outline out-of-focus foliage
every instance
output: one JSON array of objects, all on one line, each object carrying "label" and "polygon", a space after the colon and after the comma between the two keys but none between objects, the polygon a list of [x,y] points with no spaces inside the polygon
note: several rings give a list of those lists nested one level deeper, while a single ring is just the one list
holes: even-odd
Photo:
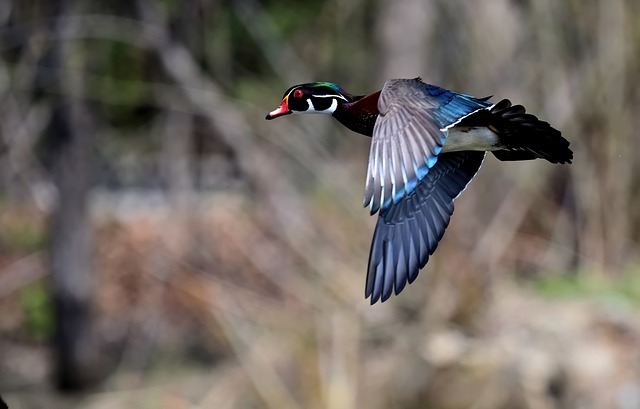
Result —
[{"label": "out-of-focus foliage", "polygon": [[637,271],[620,272],[620,275],[614,278],[601,275],[591,274],[563,275],[549,275],[535,281],[535,288],[540,294],[551,299],[575,299],[586,298],[606,303],[619,304],[624,308],[638,308],[640,304],[640,276]]},{"label": "out-of-focus foliage", "polygon": [[[635,155],[640,149],[640,87],[640,3],[634,0],[585,1],[335,0],[306,2],[242,0],[24,1],[0,1],[0,392],[11,408],[141,408],[391,408],[631,408],[640,406],[640,323],[637,319],[640,222],[640,164]],[[512,99],[562,131],[576,153],[573,165],[559,166],[540,161],[508,163],[490,157],[459,201],[444,240],[417,281],[387,303],[370,307],[363,297],[369,242],[375,221],[361,205],[369,141],[322,116],[291,116],[266,123],[263,116],[279,104],[283,91],[296,83],[320,80],[336,82],[355,95],[378,91],[386,78],[419,76],[428,82],[475,95]],[[66,230],[55,227],[60,205],[84,195],[91,242],[90,267],[83,277],[89,289],[92,330],[87,342],[103,382],[100,390],[71,398],[46,387],[56,373],[52,337],[64,324],[54,318],[51,291],[58,286],[51,262]],[[91,141],[91,150],[70,161],[92,158],[75,173],[91,177],[86,192],[60,171],[61,145],[70,142],[53,131],[61,107],[66,107],[72,141]]]},{"label": "out-of-focus foliage", "polygon": [[52,336],[54,323],[52,313],[50,296],[48,290],[40,283],[33,283],[21,289],[22,304],[26,317],[26,328],[30,336],[39,341],[46,340]]}]

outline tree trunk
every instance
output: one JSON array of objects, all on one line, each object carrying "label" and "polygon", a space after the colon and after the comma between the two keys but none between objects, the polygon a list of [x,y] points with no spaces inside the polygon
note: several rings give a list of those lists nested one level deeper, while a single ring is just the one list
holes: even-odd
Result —
[{"label": "tree trunk", "polygon": [[[97,380],[95,369],[101,367],[95,363],[98,355],[92,328],[92,299],[94,292],[94,278],[92,262],[93,246],[88,204],[90,182],[92,171],[95,133],[91,131],[88,110],[81,99],[82,75],[65,75],[64,64],[71,56],[72,42],[59,41],[54,44],[49,56],[50,66],[56,69],[58,91],[55,96],[53,114],[45,134],[45,141],[52,159],[52,178],[57,189],[57,203],[51,217],[52,228],[50,250],[54,308],[56,317],[56,329],[54,337],[54,345],[57,368],[56,379],[57,387],[63,390],[77,390],[88,386]],[[71,11],[69,1],[59,3],[58,17],[63,17]],[[56,23],[53,29],[58,31],[75,29],[67,24]],[[81,54],[73,54],[75,62]]]},{"label": "tree trunk", "polygon": [[386,0],[381,0],[378,5],[377,22],[377,38],[379,46],[379,62],[381,81],[393,78],[412,78],[421,76],[432,81],[432,73],[427,72],[428,66],[427,56],[428,48],[427,40],[432,24],[433,8],[430,2],[419,0],[402,0],[398,1]]}]

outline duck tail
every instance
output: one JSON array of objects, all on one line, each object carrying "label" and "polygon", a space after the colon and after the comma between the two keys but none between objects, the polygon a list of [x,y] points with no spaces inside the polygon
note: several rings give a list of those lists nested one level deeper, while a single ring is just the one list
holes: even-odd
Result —
[{"label": "duck tail", "polygon": [[490,108],[490,119],[488,127],[500,137],[500,142],[504,149],[492,151],[495,157],[502,161],[508,161],[529,160],[539,158],[545,159],[552,163],[572,163],[573,153],[569,147],[570,143],[562,135],[560,131],[550,126],[547,122],[540,120],[535,116],[527,113],[523,105],[512,105],[508,99],[504,99]]}]

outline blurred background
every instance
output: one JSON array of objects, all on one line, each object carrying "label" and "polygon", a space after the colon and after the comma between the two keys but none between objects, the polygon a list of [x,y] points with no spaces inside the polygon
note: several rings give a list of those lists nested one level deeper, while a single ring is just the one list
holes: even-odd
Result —
[{"label": "blurred background", "polygon": [[[0,392],[11,408],[251,408],[284,409],[415,408],[460,409],[640,408],[640,165],[638,161],[640,115],[640,3],[634,0],[587,1],[333,0],[306,2],[243,0],[0,1]],[[489,155],[480,173],[456,203],[456,211],[441,245],[415,283],[385,303],[370,306],[363,296],[368,253],[375,221],[362,206],[369,139],[346,130],[334,120],[323,116],[292,116],[269,122],[264,120],[290,85],[319,80],[338,83],[354,95],[378,91],[387,78],[417,77],[449,89],[519,103],[563,132],[575,153],[573,165],[552,165],[544,161],[499,162]]]}]

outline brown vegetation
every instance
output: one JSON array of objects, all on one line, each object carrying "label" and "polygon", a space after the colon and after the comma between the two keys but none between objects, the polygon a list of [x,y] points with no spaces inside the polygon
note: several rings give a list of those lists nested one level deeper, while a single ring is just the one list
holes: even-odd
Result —
[{"label": "brown vegetation", "polygon": [[[491,2],[358,0],[353,2],[221,1],[173,2],[144,0],[107,2],[66,0],[59,2],[6,2],[0,5],[0,353],[0,393],[11,408],[361,408],[634,408],[640,403],[638,242],[640,238],[638,124],[640,65],[640,6],[631,0],[615,0],[601,3],[497,0]],[[540,161],[508,163],[488,159],[471,186],[462,194],[444,241],[416,282],[384,304],[370,307],[363,296],[369,242],[374,221],[361,206],[369,140],[346,131],[327,117],[292,117],[267,123],[263,116],[277,105],[283,90],[297,82],[333,80],[355,94],[379,90],[385,78],[419,76],[432,83],[476,95],[510,99],[553,124],[571,141],[575,156],[572,166],[556,166]],[[71,342],[60,333],[70,313],[58,301],[71,293],[85,316],[75,317]],[[68,396],[51,385],[85,392]]]}]

